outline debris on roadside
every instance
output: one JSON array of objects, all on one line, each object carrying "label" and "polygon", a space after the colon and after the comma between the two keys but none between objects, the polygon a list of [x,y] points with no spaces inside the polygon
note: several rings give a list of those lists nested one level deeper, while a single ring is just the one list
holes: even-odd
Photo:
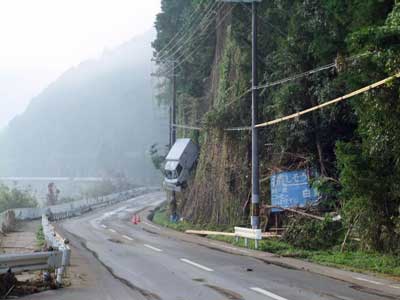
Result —
[{"label": "debris on roadside", "polygon": [[16,298],[33,294],[42,292],[48,290],[57,288],[54,276],[52,276],[51,272],[47,271],[44,272],[24,273],[17,275],[14,274],[10,268],[5,274],[0,275],[0,297],[3,299],[9,299]]}]

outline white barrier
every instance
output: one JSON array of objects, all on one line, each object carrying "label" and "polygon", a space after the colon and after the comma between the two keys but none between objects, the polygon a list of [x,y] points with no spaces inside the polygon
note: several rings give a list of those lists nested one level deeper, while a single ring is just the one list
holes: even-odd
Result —
[{"label": "white barrier", "polygon": [[[160,190],[159,187],[142,187],[112,194],[105,196],[75,201],[68,203],[64,203],[42,208],[21,208],[8,210],[14,212],[16,220],[20,220],[22,221],[39,219],[50,210],[54,217],[55,216],[60,215],[64,217],[69,217],[79,215],[91,209],[114,204],[137,196],[146,192],[150,192]],[[7,211],[0,214],[0,230],[5,219]]]},{"label": "white barrier", "polygon": [[44,270],[51,268],[56,268],[57,283],[62,285],[62,278],[68,265],[69,267],[71,251],[67,241],[62,238],[55,230],[53,225],[49,221],[48,216],[56,220],[79,215],[92,209],[114,204],[126,200],[130,199],[145,193],[160,190],[160,188],[148,188],[142,187],[101,197],[82,200],[41,208],[29,208],[11,209],[0,214],[0,231],[7,222],[7,214],[14,213],[15,219],[21,221],[32,220],[42,218],[42,224],[44,236],[48,246],[52,246],[55,251],[26,254],[22,254],[0,255],[0,274],[6,273],[10,268],[14,273],[23,271]]},{"label": "white barrier", "polygon": [[235,236],[237,240],[238,241],[240,237],[241,237],[245,239],[245,245],[247,248],[248,244],[248,239],[254,239],[255,241],[255,247],[257,250],[258,246],[258,241],[261,240],[262,240],[262,234],[261,229],[254,229],[239,227],[235,227]]},{"label": "white barrier", "polygon": [[62,251],[52,251],[50,252],[43,252],[24,254],[12,254],[0,255],[0,274],[5,274],[10,268],[13,273],[20,273],[25,271],[46,270],[52,268],[57,268],[61,267],[62,263]]},{"label": "white barrier", "polygon": [[56,249],[62,253],[62,259],[61,264],[56,270],[56,280],[57,284],[62,285],[62,278],[67,268],[70,264],[71,250],[69,246],[67,241],[58,234],[55,230],[54,226],[49,222],[48,217],[44,214],[42,217],[42,226],[45,239],[48,245]]}]

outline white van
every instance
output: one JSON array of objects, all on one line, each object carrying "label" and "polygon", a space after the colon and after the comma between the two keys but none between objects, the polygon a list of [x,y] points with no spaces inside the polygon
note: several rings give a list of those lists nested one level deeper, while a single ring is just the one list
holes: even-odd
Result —
[{"label": "white van", "polygon": [[169,152],[166,158],[166,163],[164,169],[165,176],[164,180],[164,184],[165,188],[170,190],[177,191],[181,191],[182,186],[185,184],[189,176],[190,172],[198,157],[199,151],[198,147],[188,138],[182,139],[177,139],[175,143]]}]

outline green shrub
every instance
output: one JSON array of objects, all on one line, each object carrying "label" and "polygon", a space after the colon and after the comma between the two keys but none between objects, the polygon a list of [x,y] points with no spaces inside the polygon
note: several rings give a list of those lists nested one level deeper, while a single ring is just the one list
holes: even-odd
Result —
[{"label": "green shrub", "polygon": [[284,235],[284,240],[289,243],[289,244],[299,248],[311,250],[328,249],[340,243],[343,233],[343,228],[340,222],[335,222],[327,217],[322,221],[311,219],[307,217],[296,217],[290,219],[287,225],[287,230]]}]

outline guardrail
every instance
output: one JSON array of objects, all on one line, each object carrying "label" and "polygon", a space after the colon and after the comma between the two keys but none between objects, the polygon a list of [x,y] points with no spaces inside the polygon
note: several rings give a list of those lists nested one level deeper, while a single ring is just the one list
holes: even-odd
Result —
[{"label": "guardrail", "polygon": [[54,219],[57,220],[77,216],[93,209],[99,208],[114,204],[138,196],[147,192],[158,191],[160,187],[142,187],[129,190],[95,198],[85,199],[46,207],[30,208],[21,208],[8,210],[0,214],[0,231],[6,225],[10,214],[18,221],[34,220],[39,219],[50,210]]},{"label": "guardrail", "polygon": [[261,229],[254,229],[239,227],[235,227],[235,232],[234,232],[237,242],[241,236],[243,238],[245,239],[245,245],[247,248],[248,244],[248,239],[254,239],[255,241],[255,247],[257,250],[258,246],[258,241],[261,240],[262,240],[262,234]]},{"label": "guardrail", "polygon": [[77,216],[93,209],[108,206],[140,195],[149,192],[160,190],[160,188],[148,188],[142,187],[101,197],[76,201],[68,203],[51,206],[44,208],[25,208],[9,210],[0,214],[0,230],[9,227],[10,220],[17,220],[21,221],[38,219],[42,218],[42,223],[43,231],[47,244],[52,247],[54,251],[33,253],[31,254],[14,254],[0,255],[0,274],[4,274],[10,270],[14,273],[26,271],[30,271],[52,269],[56,269],[56,278],[57,284],[62,284],[62,279],[66,269],[70,264],[71,249],[68,245],[68,241],[61,237],[56,231],[50,220],[57,220]]},{"label": "guardrail", "polygon": [[62,251],[52,251],[50,252],[42,252],[26,254],[12,254],[0,255],[0,274],[4,274],[10,270],[14,273],[20,273],[26,271],[42,270],[44,269],[57,268],[61,267],[62,263]]},{"label": "guardrail", "polygon": [[44,236],[48,246],[50,246],[55,249],[56,249],[62,253],[62,257],[61,264],[56,270],[56,280],[57,284],[62,285],[62,278],[67,268],[70,264],[71,249],[68,245],[69,241],[61,237],[56,231],[53,225],[49,221],[47,215],[44,214],[42,217],[42,225]]}]

